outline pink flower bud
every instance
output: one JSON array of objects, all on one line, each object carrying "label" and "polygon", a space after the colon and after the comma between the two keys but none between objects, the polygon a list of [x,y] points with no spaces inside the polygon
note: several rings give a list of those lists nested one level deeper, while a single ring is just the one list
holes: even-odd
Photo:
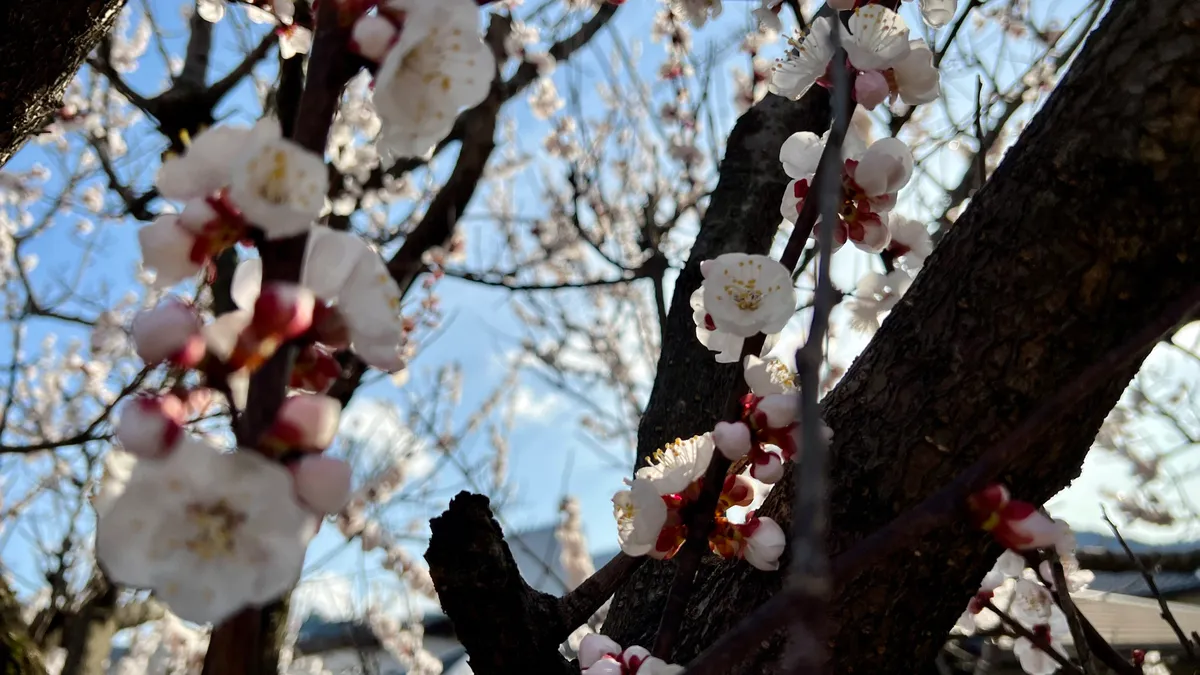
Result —
[{"label": "pink flower bud", "polygon": [[165,456],[177,445],[183,434],[184,406],[183,401],[172,395],[159,396],[142,394],[131,399],[124,405],[115,429],[115,435],[118,441],[127,452],[142,458],[157,458]]},{"label": "pink flower bud", "polygon": [[765,397],[757,403],[756,409],[765,416],[766,425],[768,428],[779,429],[786,427],[796,421],[798,415],[799,397],[795,394],[775,394]]},{"label": "pink flower bud", "polygon": [[344,460],[317,455],[304,457],[292,467],[295,484],[295,491],[299,500],[319,513],[337,513],[345,506],[349,499],[351,484],[351,467]]},{"label": "pink flower bud", "polygon": [[786,545],[786,537],[779,525],[772,518],[764,517],[750,516],[742,527],[742,533],[747,537],[745,546],[742,550],[743,557],[751,565],[761,570],[768,571],[778,570],[779,564],[779,559]]},{"label": "pink flower bud", "polygon": [[261,443],[280,449],[290,449],[303,451],[318,452],[328,447],[332,442],[337,430],[341,408],[340,404],[337,400],[327,396],[302,394],[288,398],[282,405],[272,426]]},{"label": "pink flower bud", "polygon": [[749,452],[751,445],[750,428],[744,422],[719,422],[712,433],[712,437],[718,449],[722,455],[731,461],[735,461],[743,457]]},{"label": "pink flower bud", "polygon": [[855,100],[868,110],[872,110],[878,105],[887,99],[890,93],[890,87],[884,75],[876,70],[860,72],[855,79],[854,90]]},{"label": "pink flower bud", "polygon": [[341,365],[332,353],[320,345],[313,344],[307,346],[301,351],[293,368],[289,386],[295,389],[324,394],[342,373]]},{"label": "pink flower bud", "polygon": [[367,15],[359,18],[355,23],[352,30],[350,47],[352,51],[372,61],[381,62],[396,39],[398,32],[395,26],[385,18],[373,15]]},{"label": "pink flower bud", "polygon": [[777,482],[782,478],[784,473],[783,460],[778,454],[769,451],[765,451],[755,457],[750,467],[750,473],[752,477],[766,484],[773,484]]},{"label": "pink flower bud", "polygon": [[297,284],[275,282],[265,284],[259,296],[255,302],[252,326],[259,336],[279,336],[285,339],[293,338],[305,332],[312,326],[314,309],[316,301],[312,291]]},{"label": "pink flower bud", "polygon": [[206,351],[205,342],[201,332],[201,321],[193,307],[175,298],[168,298],[152,309],[140,312],[135,317],[132,324],[132,334],[137,354],[150,366],[166,361],[183,368],[192,368],[201,361]]}]

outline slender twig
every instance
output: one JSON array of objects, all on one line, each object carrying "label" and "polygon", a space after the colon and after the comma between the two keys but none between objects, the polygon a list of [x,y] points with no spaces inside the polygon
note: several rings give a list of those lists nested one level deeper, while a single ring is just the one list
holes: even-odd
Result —
[{"label": "slender twig", "polygon": [[1196,659],[1195,645],[1179,625],[1157,585],[1153,574],[1144,566],[1139,558],[1135,555],[1119,530],[1102,507],[1102,516],[1111,529],[1118,541],[1129,557],[1137,566],[1150,591],[1159,604],[1161,617],[1169,624],[1187,655],[1188,659],[1194,663]]},{"label": "slender twig", "polygon": [[569,632],[586,622],[618,588],[622,586],[647,560],[646,556],[635,557],[620,553],[584,581],[577,587],[559,599],[558,606],[561,613],[565,629]]},{"label": "slender twig", "polygon": [[[796,602],[790,629],[786,671],[800,673],[819,673],[825,671],[828,603],[832,588],[826,544],[828,499],[828,444],[823,434],[819,403],[820,370],[824,360],[823,344],[832,308],[839,299],[830,278],[833,232],[842,200],[841,147],[851,112],[849,72],[837,66],[833,70],[833,129],[821,158],[822,180],[814,186],[815,199],[818,203],[821,217],[817,241],[817,278],[810,329],[805,342],[795,355],[799,384],[801,452],[792,473],[794,496],[789,544],[791,559],[787,585]],[[844,63],[845,53],[840,44],[840,29],[831,32],[835,54],[832,63]]]},{"label": "slender twig", "polygon": [[1063,566],[1057,552],[1052,549],[1047,552],[1055,587],[1058,591],[1055,597],[1066,619],[1081,668],[1087,675],[1095,675],[1097,671],[1090,652],[1087,639],[1081,624],[1080,614],[1071,597],[1067,583]]},{"label": "slender twig", "polygon": [[1020,637],[1027,639],[1036,647],[1048,655],[1060,665],[1065,673],[1076,675],[1085,675],[1064,656],[1043,639],[1032,632],[995,605],[991,600],[984,601],[984,607],[996,614],[1007,627]]}]

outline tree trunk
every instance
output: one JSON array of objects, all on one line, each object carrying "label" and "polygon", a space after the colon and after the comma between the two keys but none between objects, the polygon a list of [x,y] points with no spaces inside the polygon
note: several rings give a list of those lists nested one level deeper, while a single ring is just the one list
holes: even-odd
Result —
[{"label": "tree trunk", "polygon": [[[1186,0],[1131,0],[1115,4],[1053,95],[926,264],[916,282],[824,404],[825,421],[834,429],[830,549],[835,557],[942,486],[1088,366],[1119,345],[1184,292],[1200,284],[1200,193],[1194,190],[1200,162],[1200,6]],[[964,524],[909,543],[908,553],[877,561],[839,589],[833,604],[834,673],[934,673],[933,658],[999,549]],[[654,393],[641,428],[640,450],[711,427],[707,420],[723,406],[695,392],[726,389],[729,376],[679,375],[671,359],[695,352],[685,299],[699,281],[686,273],[680,278]],[[1075,478],[1099,425],[1136,370],[1136,363],[1116,371],[1081,404],[1061,411],[1061,423],[1018,459],[1002,477],[1021,498],[1041,503]],[[758,572],[743,564],[710,564],[690,608],[675,660],[686,661],[780,588],[783,574]],[[662,596],[646,580],[667,565],[646,565],[651,570],[617,596],[606,630],[622,643],[645,643],[657,624],[656,598]],[[763,635],[765,647],[735,673],[777,673],[780,637]],[[790,521],[791,483],[785,478],[759,513]],[[688,268],[726,247],[695,250]],[[723,227],[711,212],[700,231]],[[780,196],[754,193],[753,198],[776,202]]]},{"label": "tree trunk", "polygon": [[27,138],[43,129],[62,106],[62,93],[88,54],[112,27],[124,0],[59,0],[51,4],[8,0],[0,5],[0,62],[5,64],[5,74],[0,82],[0,166],[4,165]]},{"label": "tree trunk", "polygon": [[21,605],[3,577],[0,575],[0,675],[47,675],[40,651],[31,637],[21,616]]}]

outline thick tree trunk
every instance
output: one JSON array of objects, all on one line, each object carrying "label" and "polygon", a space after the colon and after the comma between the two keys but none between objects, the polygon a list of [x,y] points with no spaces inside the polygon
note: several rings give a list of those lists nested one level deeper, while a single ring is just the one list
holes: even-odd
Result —
[{"label": "thick tree trunk", "polygon": [[42,130],[62,106],[62,93],[87,55],[111,28],[125,0],[58,0],[54,3],[22,2],[18,0],[0,1],[0,63],[5,63],[4,74],[0,79],[0,167],[4,164],[28,137]]},{"label": "thick tree trunk", "polygon": [[[1130,0],[1115,5],[1054,94],[939,247],[912,288],[824,404],[825,420],[834,430],[830,548],[835,558],[949,481],[1085,368],[1119,345],[1182,293],[1200,284],[1200,193],[1195,190],[1200,142],[1200,6],[1186,0]],[[834,671],[840,673],[934,672],[931,660],[998,550],[964,525],[910,543],[905,554],[878,561],[840,589],[834,603]],[[1135,371],[1133,364],[1116,372],[1082,404],[1061,411],[1061,423],[1012,466],[1003,478],[1022,498],[1041,502],[1075,477],[1099,425]],[[692,350],[685,298],[699,280],[681,275],[654,397],[643,421],[640,446],[651,447],[670,437],[704,430],[711,412],[722,407],[701,394],[727,385],[728,375],[701,380],[674,371],[670,354]],[[684,662],[779,588],[784,575],[758,572],[742,564],[712,565],[690,607],[676,659]],[[622,642],[645,642],[658,621],[651,578],[655,567],[617,597],[607,630]],[[765,648],[735,672],[778,673],[779,636],[763,636]],[[760,513],[790,520],[791,484],[786,479],[771,495]],[[697,249],[692,261],[712,253]]]}]

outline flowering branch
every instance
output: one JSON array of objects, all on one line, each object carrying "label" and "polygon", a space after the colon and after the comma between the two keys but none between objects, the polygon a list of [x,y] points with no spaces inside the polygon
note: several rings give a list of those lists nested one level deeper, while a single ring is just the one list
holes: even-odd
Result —
[{"label": "flowering branch", "polygon": [[1084,673],[1074,666],[1069,660],[1050,645],[1044,636],[1034,633],[1000,609],[990,600],[986,600],[981,604],[987,609],[996,614],[1005,625],[1017,635],[1028,640],[1040,650],[1049,656],[1061,666],[1065,672],[1074,675],[1084,675]]}]

